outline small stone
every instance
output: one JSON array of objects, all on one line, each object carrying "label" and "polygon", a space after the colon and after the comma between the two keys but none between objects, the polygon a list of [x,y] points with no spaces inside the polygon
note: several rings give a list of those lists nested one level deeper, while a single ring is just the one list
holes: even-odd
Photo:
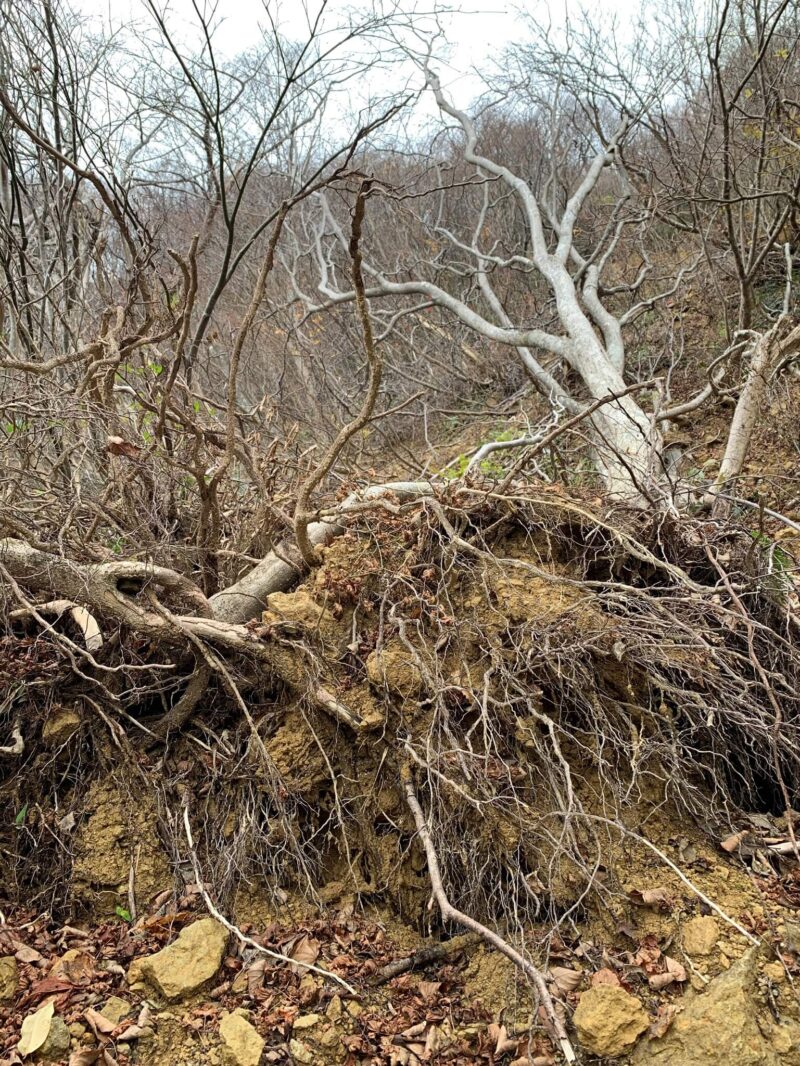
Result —
[{"label": "small stone", "polygon": [[116,996],[111,996],[101,1009],[99,1013],[108,1020],[117,1025],[132,1012],[132,1007],[130,1003]]},{"label": "small stone", "polygon": [[340,1044],[341,1040],[341,1033],[332,1025],[328,1025],[320,1035],[316,1038],[320,1046],[325,1047],[331,1047]]},{"label": "small stone", "polygon": [[17,960],[12,956],[0,957],[0,1002],[7,1001],[13,999],[16,994],[18,987],[18,967]]},{"label": "small stone", "polygon": [[630,1049],[649,1025],[648,1017],[639,1000],[620,987],[609,985],[597,985],[582,994],[573,1019],[581,1043],[586,1050],[598,1056],[615,1057]]},{"label": "small stone", "polygon": [[69,1053],[71,1041],[69,1028],[61,1017],[56,1015],[52,1019],[47,1037],[36,1053],[36,1058],[45,1061],[57,1062],[62,1059]]},{"label": "small stone", "polygon": [[352,1001],[347,1004],[346,1009],[347,1013],[354,1018],[358,1018],[363,1012],[363,1008],[361,1004],[355,1001]]},{"label": "small stone", "polygon": [[85,1035],[88,1030],[86,1026],[79,1022],[73,1022],[68,1027],[71,1035],[74,1039],[79,1040]]},{"label": "small stone", "polygon": [[800,956],[800,922],[787,920],[784,927],[783,942],[786,949],[793,954]]},{"label": "small stone", "polygon": [[183,929],[175,942],[153,955],[133,961],[128,972],[128,984],[132,987],[144,982],[152,984],[166,999],[175,1000],[198,990],[215,976],[221,965],[228,939],[228,931],[214,919],[206,918],[197,921]]},{"label": "small stone", "polygon": [[289,1042],[289,1047],[290,1053],[295,1062],[305,1065],[313,1063],[314,1057],[313,1053],[304,1043],[292,1038]]},{"label": "small stone", "polygon": [[319,998],[321,983],[320,979],[310,973],[306,973],[301,979],[299,987],[300,1001],[300,1005],[307,1008],[315,1004]]},{"label": "small stone", "polygon": [[222,1058],[226,1066],[258,1066],[265,1045],[265,1041],[251,1024],[238,1013],[223,1014],[220,1024],[220,1036],[222,1044]]},{"label": "small stone", "polygon": [[719,936],[719,930],[715,919],[711,916],[700,916],[691,919],[683,925],[681,932],[684,952],[691,957],[698,956],[708,956],[714,952]]},{"label": "small stone", "polygon": [[322,1020],[322,1016],[318,1014],[313,1013],[306,1015],[300,1016],[296,1018],[293,1024],[293,1029],[298,1030],[307,1029],[317,1025]]},{"label": "small stone", "polygon": [[116,1051],[120,1054],[124,1054],[126,1055],[130,1053],[131,1047],[129,1043],[123,1041],[116,1044]]},{"label": "small stone", "polygon": [[341,997],[336,993],[331,999],[326,1010],[327,1017],[333,1021],[338,1020],[342,1014],[342,1002]]},{"label": "small stone", "polygon": [[786,980],[786,973],[783,965],[779,962],[772,962],[764,965],[763,971],[766,977],[775,984],[783,984]]},{"label": "small stone", "polygon": [[50,714],[42,729],[42,739],[45,744],[51,747],[58,747],[67,742],[79,728],[82,720],[80,716],[75,710],[60,708]]}]

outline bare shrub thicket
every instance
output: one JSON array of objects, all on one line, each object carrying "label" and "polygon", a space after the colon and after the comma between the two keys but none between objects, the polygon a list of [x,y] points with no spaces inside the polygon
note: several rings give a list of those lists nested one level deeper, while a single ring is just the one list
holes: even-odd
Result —
[{"label": "bare shrub thicket", "polygon": [[[789,0],[740,0],[699,21],[680,5],[623,47],[585,21],[545,34],[534,23],[473,107],[439,76],[437,19],[395,7],[340,26],[324,8],[303,41],[289,41],[276,25],[255,48],[232,60],[215,52],[213,25],[199,20],[194,45],[148,0],[138,36],[102,37],[60,1],[0,4],[0,525],[2,763],[11,804],[37,773],[59,805],[92,765],[117,761],[156,786],[174,859],[207,869],[223,901],[254,871],[276,891],[292,882],[318,901],[330,876],[364,896],[401,896],[409,858],[430,876],[411,881],[417,914],[430,883],[446,924],[465,923],[505,951],[531,978],[566,1058],[573,1052],[527,937],[534,920],[554,931],[572,920],[590,887],[609,898],[615,887],[594,876],[633,799],[667,802],[720,826],[745,805],[789,812],[797,796],[797,603],[791,556],[771,542],[766,510],[738,483],[751,435],[771,391],[791,374],[800,344],[794,287],[798,198],[798,14]],[[686,481],[674,429],[695,431],[708,407],[724,411],[729,438],[717,480]],[[522,396],[527,417],[442,469],[438,435]],[[84,717],[68,772],[40,755],[41,723],[68,702]],[[38,836],[15,843],[19,890],[37,882],[31,855],[59,830],[44,800]],[[313,787],[279,759],[281,734],[307,740]],[[425,126],[414,112],[417,93],[433,100],[439,118]],[[198,752],[203,783],[189,780],[180,751]],[[731,503],[749,506],[743,527],[728,514]],[[382,88],[358,109],[368,79]]]}]

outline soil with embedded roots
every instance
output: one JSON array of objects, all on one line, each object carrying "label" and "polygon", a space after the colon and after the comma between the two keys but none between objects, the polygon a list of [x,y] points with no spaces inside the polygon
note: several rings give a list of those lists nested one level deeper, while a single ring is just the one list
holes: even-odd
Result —
[{"label": "soil with embedded roots", "polygon": [[[362,984],[362,1011],[343,1015],[341,1059],[317,1048],[305,1061],[422,1062],[380,1049],[386,1032],[357,1020],[386,1014],[387,996],[396,995],[398,1022],[414,1028],[409,996],[431,1015],[444,992],[429,990],[443,972],[454,1034],[449,1061],[546,1061],[553,1050],[524,976],[499,954],[472,940],[438,962],[376,984],[374,974],[390,961],[463,933],[432,906],[429,864],[408,799],[409,786],[424,810],[451,905],[485,923],[549,971],[552,991],[566,1018],[597,975],[641,999],[653,1032],[666,1031],[682,1000],[738,959],[754,937],[765,945],[761,966],[797,967],[788,936],[800,898],[800,868],[794,848],[800,747],[800,656],[791,561],[759,531],[661,515],[657,521],[542,488],[501,497],[467,489],[391,513],[365,514],[325,551],[322,565],[291,593],[274,594],[252,629],[281,662],[280,684],[257,663],[230,659],[183,731],[158,744],[145,729],[160,709],[158,673],[132,672],[124,715],[81,684],[49,639],[10,629],[0,653],[17,696],[2,713],[5,734],[18,716],[24,724],[25,752],[0,762],[0,875],[4,912],[96,929],[109,921],[130,927],[124,963],[149,945],[134,933],[162,914],[177,914],[176,927],[211,901],[226,916],[278,948],[298,928],[322,943],[320,964]],[[683,949],[683,929],[705,916],[717,932],[706,956]],[[283,973],[274,994],[303,1009],[301,975]],[[180,1061],[170,1021],[164,1021],[161,1061]],[[140,642],[125,662],[145,667],[158,653]],[[507,1049],[485,1035],[490,1024],[506,1026]],[[262,1030],[268,1013],[259,997],[248,1004]],[[237,1005],[230,986],[214,1002]]]}]

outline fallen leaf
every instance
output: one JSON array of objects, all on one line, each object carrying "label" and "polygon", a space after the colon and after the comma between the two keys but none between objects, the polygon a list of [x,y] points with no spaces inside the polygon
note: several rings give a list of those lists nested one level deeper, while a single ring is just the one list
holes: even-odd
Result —
[{"label": "fallen leaf", "polygon": [[575,990],[580,983],[583,975],[582,972],[566,967],[555,966],[550,968],[550,975],[553,982],[559,991],[563,993],[568,993]]},{"label": "fallen leaf", "polygon": [[307,964],[305,965],[291,965],[292,972],[298,975],[303,975],[306,971],[306,965],[313,965],[319,956],[320,950],[320,942],[307,936],[302,936],[295,944],[289,953],[289,957],[299,964]]},{"label": "fallen leaf", "polygon": [[677,982],[682,983],[687,980],[687,975],[684,966],[676,960],[665,955],[665,960],[667,971],[672,974]]},{"label": "fallen leaf", "polygon": [[729,853],[735,852],[751,833],[745,830],[731,835],[720,842],[720,847],[725,851]]},{"label": "fallen leaf", "polygon": [[649,977],[648,982],[650,988],[655,991],[659,991],[667,987],[675,982],[676,978],[674,974],[667,972],[655,974]]},{"label": "fallen leaf", "polygon": [[89,982],[96,976],[94,961],[91,955],[82,951],[68,952],[66,957],[57,959],[50,971],[50,976],[76,985]]},{"label": "fallen leaf", "polygon": [[680,1008],[673,1003],[659,1005],[655,1019],[651,1024],[649,1030],[650,1037],[655,1039],[663,1037],[667,1032]]},{"label": "fallen leaf", "polygon": [[20,1038],[17,1044],[17,1051],[24,1056],[29,1056],[39,1049],[45,1042],[49,1034],[54,1013],[54,1002],[50,1000],[32,1014],[27,1016],[22,1023]]},{"label": "fallen leaf", "polygon": [[27,946],[23,945],[15,952],[16,959],[20,962],[33,964],[43,961],[43,956],[36,950]]},{"label": "fallen leaf", "polygon": [[109,1034],[116,1028],[117,1024],[107,1018],[99,1012],[89,1006],[84,1013],[84,1017],[96,1035]]},{"label": "fallen leaf", "polygon": [[431,1002],[437,995],[441,987],[441,982],[424,981],[420,981],[418,987],[419,992],[425,1002]]},{"label": "fallen leaf", "polygon": [[609,968],[603,968],[592,974],[590,979],[591,987],[597,987],[603,985],[614,987],[621,987],[621,981],[617,974]]},{"label": "fallen leaf", "polygon": [[664,911],[672,910],[673,902],[666,889],[662,888],[655,888],[642,891],[634,890],[629,893],[629,898],[636,904],[641,906],[652,907]]}]

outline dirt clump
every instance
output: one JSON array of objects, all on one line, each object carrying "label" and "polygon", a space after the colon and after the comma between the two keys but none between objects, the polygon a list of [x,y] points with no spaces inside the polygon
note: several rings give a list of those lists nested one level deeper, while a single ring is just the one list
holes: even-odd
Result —
[{"label": "dirt clump", "polygon": [[409,649],[398,643],[391,643],[371,653],[366,660],[366,669],[369,680],[377,689],[384,688],[393,695],[406,699],[411,699],[419,696],[423,688],[422,674]]},{"label": "dirt clump", "polygon": [[290,792],[306,797],[327,785],[330,780],[330,772],[325,756],[325,751],[332,751],[334,747],[333,729],[329,722],[319,719],[314,722],[313,729],[309,719],[299,707],[292,707],[286,714],[279,728],[265,743],[266,749],[280,775],[284,785]]},{"label": "dirt clump", "polygon": [[172,877],[167,858],[157,832],[157,813],[152,799],[139,788],[134,792],[129,783],[124,786],[113,781],[101,780],[91,785],[85,800],[84,810],[88,817],[78,828],[75,844],[75,856],[72,873],[74,898],[83,909],[99,916],[113,915],[118,905],[127,908],[132,869],[134,894],[139,903],[146,903],[159,892],[172,884]]}]

